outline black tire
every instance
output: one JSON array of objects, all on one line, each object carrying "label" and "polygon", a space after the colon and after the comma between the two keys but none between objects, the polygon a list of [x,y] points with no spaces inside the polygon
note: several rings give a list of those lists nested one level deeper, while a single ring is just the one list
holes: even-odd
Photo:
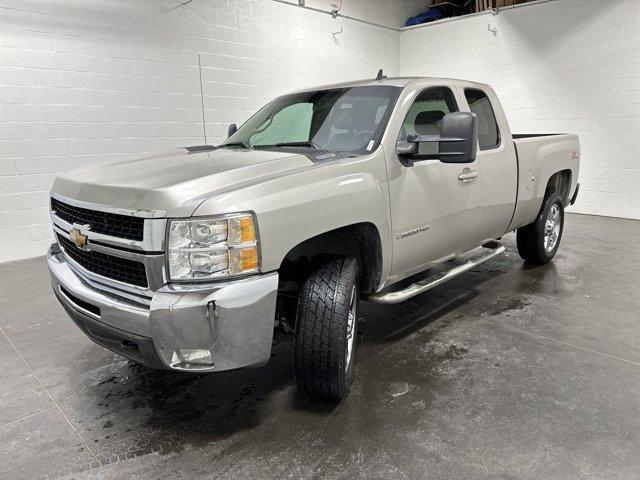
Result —
[{"label": "black tire", "polygon": [[[519,255],[526,261],[533,264],[540,265],[548,263],[553,259],[559,247],[563,232],[564,222],[564,203],[562,198],[557,192],[549,192],[545,198],[541,209],[534,222],[517,230],[517,246]],[[549,249],[545,248],[545,230],[548,218],[555,205],[559,212],[559,232],[553,248]]]},{"label": "black tire", "polygon": [[[300,294],[295,331],[294,352],[294,368],[297,385],[301,391],[311,396],[334,400],[346,398],[354,378],[355,353],[357,345],[357,307],[359,299],[358,272],[358,261],[351,256],[331,261],[322,266],[309,277],[304,284]],[[352,316],[351,331],[353,338],[351,356],[347,356],[349,316],[352,294],[354,294],[355,310]]]}]

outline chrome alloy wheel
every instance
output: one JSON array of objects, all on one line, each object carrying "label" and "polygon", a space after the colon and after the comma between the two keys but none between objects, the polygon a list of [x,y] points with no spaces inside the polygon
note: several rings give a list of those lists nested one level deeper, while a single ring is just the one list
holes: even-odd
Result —
[{"label": "chrome alloy wheel", "polygon": [[557,243],[560,234],[561,222],[561,215],[560,208],[556,202],[550,209],[545,223],[544,236],[544,247],[547,252],[552,252]]},{"label": "chrome alloy wheel", "polygon": [[346,336],[347,343],[346,348],[345,371],[347,371],[352,359],[355,342],[355,337],[357,334],[357,307],[356,286],[354,285],[352,289],[351,294],[347,324],[347,338]]}]

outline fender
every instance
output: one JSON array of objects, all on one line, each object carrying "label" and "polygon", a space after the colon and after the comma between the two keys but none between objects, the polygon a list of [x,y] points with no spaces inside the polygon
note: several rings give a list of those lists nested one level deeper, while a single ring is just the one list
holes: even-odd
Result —
[{"label": "fender", "polygon": [[243,211],[255,212],[261,250],[261,271],[267,272],[277,270],[289,251],[306,240],[335,229],[357,223],[369,222],[375,225],[380,236],[383,258],[381,284],[385,283],[391,267],[391,237],[384,153],[380,147],[371,155],[318,165],[313,168],[209,198],[196,209],[193,216],[202,216]]},{"label": "fender", "polygon": [[543,136],[530,138],[516,139],[515,143],[520,163],[519,168],[520,173],[519,177],[518,194],[514,216],[508,231],[527,225],[535,219],[541,207],[550,178],[559,171],[567,170],[571,171],[571,182],[568,198],[570,198],[575,190],[578,179],[580,154],[576,147],[578,140],[577,135],[563,135]]}]

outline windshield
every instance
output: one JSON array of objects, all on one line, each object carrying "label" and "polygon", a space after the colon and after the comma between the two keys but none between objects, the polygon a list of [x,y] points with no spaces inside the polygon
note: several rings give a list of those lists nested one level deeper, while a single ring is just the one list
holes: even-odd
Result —
[{"label": "windshield", "polygon": [[304,147],[339,152],[366,153],[376,148],[401,89],[393,86],[362,86],[358,87],[321,90],[285,95],[274,100],[261,109],[222,144],[258,148]]}]

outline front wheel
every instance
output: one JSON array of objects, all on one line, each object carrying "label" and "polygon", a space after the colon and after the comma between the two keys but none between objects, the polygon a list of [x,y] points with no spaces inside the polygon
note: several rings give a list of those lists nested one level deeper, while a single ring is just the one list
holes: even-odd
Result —
[{"label": "front wheel", "polygon": [[310,396],[339,400],[347,396],[354,377],[355,356],[357,344],[357,312],[359,297],[358,274],[358,261],[352,257],[345,257],[330,262],[322,266],[307,279],[300,293],[295,331],[294,352],[294,368],[296,380],[299,389]]},{"label": "front wheel", "polygon": [[562,237],[564,221],[564,203],[562,198],[559,194],[554,192],[546,196],[539,214],[534,222],[517,230],[517,246],[520,256],[525,260],[531,263],[540,265],[550,262],[557,252]]}]

